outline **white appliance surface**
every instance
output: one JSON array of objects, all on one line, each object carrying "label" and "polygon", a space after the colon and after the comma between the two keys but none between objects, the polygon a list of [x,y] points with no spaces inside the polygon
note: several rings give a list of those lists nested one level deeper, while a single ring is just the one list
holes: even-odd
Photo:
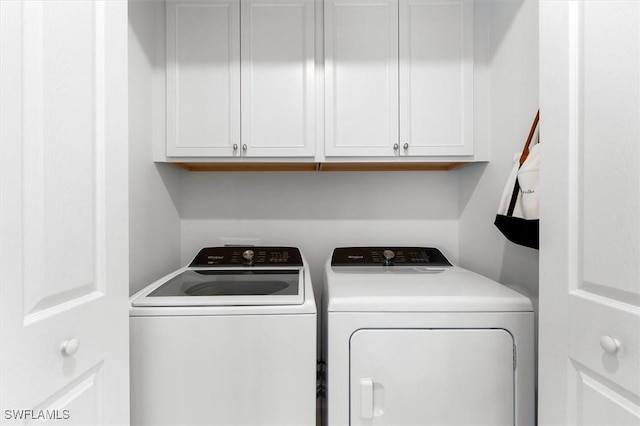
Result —
[{"label": "white appliance surface", "polygon": [[[286,247],[204,248],[209,251],[203,261],[197,256],[191,264],[155,282],[130,298],[131,372],[131,423],[137,425],[212,425],[216,426],[249,425],[315,425],[316,411],[316,307],[307,263],[296,248]],[[170,288],[161,289],[174,278],[186,272],[208,270],[206,279],[196,278],[174,281]],[[255,252],[255,258],[250,261],[237,256],[249,250]],[[280,294],[282,290],[296,294],[293,301]],[[275,253],[293,255],[293,259],[271,256]],[[236,282],[238,291],[232,290]]]},{"label": "white appliance surface", "polygon": [[342,266],[327,269],[326,277],[332,284],[328,289],[329,311],[364,312],[378,312],[382,311],[399,312],[403,311],[460,312],[533,311],[531,301],[526,297],[496,282],[478,274],[455,266],[433,268],[429,267],[399,266],[374,268],[370,267],[348,267]]},{"label": "white appliance surface", "polygon": [[467,270],[451,265],[437,249],[406,247],[352,247],[337,249],[326,263],[323,300],[324,318],[323,353],[326,363],[327,425],[461,425],[529,425],[535,423],[534,383],[533,312],[531,303],[527,298],[500,284]]}]

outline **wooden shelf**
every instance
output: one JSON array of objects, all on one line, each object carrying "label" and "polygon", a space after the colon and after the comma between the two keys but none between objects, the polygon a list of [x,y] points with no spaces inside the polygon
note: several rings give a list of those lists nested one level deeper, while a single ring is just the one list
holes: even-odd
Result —
[{"label": "wooden shelf", "polygon": [[356,162],[352,163],[339,163],[318,163],[318,170],[321,171],[447,171],[461,167],[470,163],[457,162],[423,163],[388,163],[384,162],[376,163],[360,163]]},{"label": "wooden shelf", "polygon": [[318,171],[322,172],[343,171],[446,171],[456,169],[472,163],[466,162],[425,162],[403,163],[371,162],[351,162],[307,163],[290,163],[282,162],[278,163],[260,162],[252,163],[248,162],[226,163],[222,162],[218,163],[212,162],[178,162],[173,164],[188,171],[199,172],[244,172],[249,171],[253,172],[258,171]]},{"label": "wooden shelf", "polygon": [[253,163],[246,162],[230,163],[204,163],[191,162],[187,163],[171,163],[188,171],[203,172],[219,172],[248,171],[316,171],[318,167],[318,163]]}]

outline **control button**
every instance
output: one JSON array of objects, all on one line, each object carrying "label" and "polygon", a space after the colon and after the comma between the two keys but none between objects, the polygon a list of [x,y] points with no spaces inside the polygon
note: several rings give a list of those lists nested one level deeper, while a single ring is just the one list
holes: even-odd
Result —
[{"label": "control button", "polygon": [[272,252],[269,261],[272,263],[279,263],[283,261],[282,257],[282,253],[278,252]]}]

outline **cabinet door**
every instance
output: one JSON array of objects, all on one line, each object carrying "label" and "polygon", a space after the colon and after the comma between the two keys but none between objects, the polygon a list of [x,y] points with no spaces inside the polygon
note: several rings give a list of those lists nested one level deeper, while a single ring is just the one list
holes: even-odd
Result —
[{"label": "cabinet door", "polygon": [[242,147],[244,156],[311,156],[315,155],[314,134],[315,97],[314,80],[314,2],[310,0],[243,0],[241,28],[242,36]]},{"label": "cabinet door", "polygon": [[468,0],[454,0],[444,2],[440,0],[400,0],[399,14],[400,24],[400,142],[402,155],[473,155],[473,3]]},{"label": "cabinet door", "polygon": [[166,7],[167,99],[167,156],[225,156],[238,155],[238,151],[233,149],[234,144],[240,145],[240,30],[239,3],[234,0],[169,0]]},{"label": "cabinet door", "polygon": [[327,156],[395,156],[393,145],[398,143],[398,0],[378,0],[364,2],[360,0],[326,0],[325,5],[325,97],[326,143],[325,152]]},{"label": "cabinet door", "polygon": [[415,425],[514,425],[514,344],[512,336],[506,330],[492,329],[409,329],[369,330],[363,329],[353,334],[350,341],[350,401],[351,425],[388,425],[392,426]]}]

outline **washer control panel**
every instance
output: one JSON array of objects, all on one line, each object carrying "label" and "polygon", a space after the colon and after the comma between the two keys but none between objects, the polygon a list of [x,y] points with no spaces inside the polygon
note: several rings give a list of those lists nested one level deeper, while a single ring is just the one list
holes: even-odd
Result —
[{"label": "washer control panel", "polygon": [[302,259],[299,249],[294,247],[273,247],[251,246],[225,246],[221,247],[215,247],[203,248],[197,255],[189,266],[196,267],[222,267],[245,266],[303,266]]},{"label": "washer control panel", "polygon": [[451,264],[439,250],[435,248],[417,247],[384,247],[344,247],[334,249],[331,261],[331,266],[452,266]]}]

